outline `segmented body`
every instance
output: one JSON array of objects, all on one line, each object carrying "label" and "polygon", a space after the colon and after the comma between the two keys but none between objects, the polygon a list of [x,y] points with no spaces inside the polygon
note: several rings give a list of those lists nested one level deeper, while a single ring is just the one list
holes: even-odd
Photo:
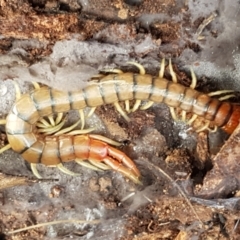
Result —
[{"label": "segmented body", "polygon": [[[13,150],[21,154],[24,159],[32,163],[42,163],[46,165],[55,165],[61,162],[66,162],[76,158],[88,158],[93,153],[88,149],[89,141],[97,141],[83,135],[77,136],[69,136],[65,135],[57,137],[53,136],[45,137],[36,133],[36,124],[38,120],[53,113],[66,112],[72,109],[82,109],[86,107],[96,107],[105,104],[110,104],[122,101],[135,99],[142,100],[149,100],[158,103],[162,102],[171,107],[177,107],[187,112],[191,112],[212,121],[218,126],[223,128],[226,132],[230,133],[235,129],[239,122],[240,112],[240,106],[232,104],[228,102],[223,102],[190,88],[182,86],[181,84],[171,82],[163,78],[144,75],[129,73],[122,73],[118,74],[110,74],[103,77],[97,81],[90,81],[88,86],[80,91],[72,92],[63,92],[47,87],[43,87],[23,96],[15,103],[7,117],[6,130],[9,142]],[[101,146],[98,151],[103,155],[106,153],[101,153]]]}]

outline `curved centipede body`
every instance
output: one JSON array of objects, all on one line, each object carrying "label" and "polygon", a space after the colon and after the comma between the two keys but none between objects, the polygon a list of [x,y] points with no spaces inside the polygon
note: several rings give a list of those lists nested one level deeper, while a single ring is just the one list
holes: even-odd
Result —
[{"label": "curved centipede body", "polygon": [[[156,77],[146,74],[123,73],[119,72],[101,76],[96,80],[90,81],[87,87],[79,91],[73,92],[63,92],[47,87],[37,89],[30,93],[24,95],[15,103],[7,117],[6,122],[6,130],[9,142],[13,150],[21,154],[23,158],[31,163],[42,163],[46,165],[56,165],[62,162],[67,162],[76,158],[85,159],[90,159],[104,162],[108,165],[136,181],[140,175],[139,171],[133,162],[127,156],[103,142],[95,139],[94,135],[80,135],[72,136],[65,134],[58,136],[49,136],[39,135],[36,130],[36,123],[42,118],[57,113],[67,112],[72,109],[78,110],[87,107],[95,108],[104,104],[114,104],[118,111],[127,119],[126,113],[121,108],[118,102],[123,101],[135,100],[138,101],[137,108],[142,100],[146,100],[150,103],[164,103],[170,107],[175,108],[179,108],[184,111],[189,112],[202,117],[212,122],[217,126],[223,128],[226,132],[231,133],[237,126],[239,122],[240,112],[240,106],[228,102],[224,102],[188,87],[186,87],[178,83],[172,82],[160,76]],[[112,159],[117,158],[118,162]]]}]

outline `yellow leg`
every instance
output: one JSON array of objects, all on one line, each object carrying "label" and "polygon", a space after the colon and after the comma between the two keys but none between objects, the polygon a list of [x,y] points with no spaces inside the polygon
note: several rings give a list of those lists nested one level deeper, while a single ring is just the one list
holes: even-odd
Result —
[{"label": "yellow leg", "polygon": [[131,112],[135,112],[139,107],[141,103],[141,100],[136,100],[134,105],[132,109],[131,108]]},{"label": "yellow leg", "polygon": [[190,88],[195,89],[197,83],[197,79],[192,67],[190,69],[192,81],[190,87]]},{"label": "yellow leg", "polygon": [[57,125],[61,122],[63,117],[63,113],[59,113],[58,112],[57,117],[55,121],[56,126]]},{"label": "yellow leg", "polygon": [[[87,134],[95,130],[94,126],[93,128],[84,129],[69,131],[71,132],[66,133],[66,135],[76,135]],[[57,132],[55,135],[59,135]]]},{"label": "yellow leg", "polygon": [[131,112],[130,108],[130,104],[129,100],[125,100],[125,109],[127,113],[130,113]]},{"label": "yellow leg", "polygon": [[207,121],[205,125],[202,127],[196,130],[197,133],[201,132],[205,130],[206,130],[210,129],[208,128],[210,123],[210,121]]},{"label": "yellow leg", "polygon": [[92,117],[92,115],[94,112],[96,108],[97,107],[92,107],[89,112],[88,111],[87,117],[88,119],[91,115]]},{"label": "yellow leg", "polygon": [[172,78],[172,81],[175,83],[177,83],[177,77],[175,72],[174,72],[172,64],[171,59],[169,59],[169,66],[170,74]]},{"label": "yellow leg", "polygon": [[154,103],[153,101],[148,101],[148,102],[141,106],[140,108],[141,110],[145,110],[151,107]]},{"label": "yellow leg", "polygon": [[80,174],[75,173],[66,168],[61,164],[63,163],[61,163],[57,165],[58,169],[64,173],[72,176],[80,176]]},{"label": "yellow leg", "polygon": [[0,125],[5,125],[6,123],[6,119],[1,119],[0,121]]},{"label": "yellow leg", "polygon": [[230,94],[219,98],[220,101],[224,101],[233,97],[235,97],[235,95],[234,94]]},{"label": "yellow leg", "polygon": [[79,114],[81,121],[81,129],[83,129],[85,125],[85,116],[83,110],[81,110],[83,109],[79,110]]},{"label": "yellow leg", "polygon": [[141,64],[134,62],[126,62],[129,64],[136,66],[138,68],[141,75],[145,75],[146,72],[144,68]]},{"label": "yellow leg", "polygon": [[95,139],[102,141],[114,146],[120,146],[123,144],[118,142],[117,142],[109,138],[105,137],[101,135],[94,134],[90,134],[89,137]]},{"label": "yellow leg", "polygon": [[159,77],[162,78],[164,77],[165,65],[165,58],[163,58],[160,65]]},{"label": "yellow leg", "polygon": [[7,145],[0,149],[0,154],[7,150],[11,148],[10,144],[7,144]]},{"label": "yellow leg", "polygon": [[91,169],[95,171],[102,171],[102,169],[100,169],[97,167],[84,160],[78,159],[76,159],[75,162],[84,167]]},{"label": "yellow leg", "polygon": [[127,115],[123,110],[117,101],[116,103],[115,101],[114,105],[117,111],[123,116],[126,121],[130,121],[130,119]]},{"label": "yellow leg", "polygon": [[[113,68],[115,69],[105,69],[101,70],[101,72],[108,73],[114,73],[119,74],[123,73],[123,71],[119,69]],[[99,76],[100,75],[96,75],[92,77],[96,78],[95,77],[95,76]],[[103,75],[100,74],[101,77]]]},{"label": "yellow leg", "polygon": [[173,119],[173,120],[177,121],[178,119],[177,114],[176,116],[175,108],[171,107],[169,107],[171,115]]},{"label": "yellow leg", "polygon": [[105,164],[98,161],[90,160],[88,160],[91,164],[97,167],[98,169],[103,170],[107,170],[112,169],[110,167]]},{"label": "yellow leg", "polygon": [[51,115],[49,116],[48,117],[49,121],[52,126],[55,126],[56,125],[52,115]]},{"label": "yellow leg", "polygon": [[234,92],[234,90],[218,90],[220,91],[216,91],[209,93],[208,92],[208,96],[210,96],[210,97],[219,95],[223,94],[230,93]]},{"label": "yellow leg", "polygon": [[188,125],[190,125],[197,119],[198,115],[194,114],[187,122]]},{"label": "yellow leg", "polygon": [[21,92],[18,84],[14,81],[13,83],[15,88],[16,94],[16,99],[20,99],[21,95]]},{"label": "yellow leg", "polygon": [[35,89],[40,89],[40,87],[39,83],[33,81],[32,83]]},{"label": "yellow leg", "polygon": [[74,124],[69,127],[65,128],[60,131],[59,131],[54,135],[59,135],[64,134],[71,131],[72,130],[77,127],[77,126],[81,121],[81,119],[79,120]]},{"label": "yellow leg", "polygon": [[38,130],[39,133],[44,133],[46,135],[50,135],[57,132],[58,134],[58,131],[62,128],[65,123],[65,121],[62,121],[61,123],[53,127],[45,128],[47,127],[39,129]]},{"label": "yellow leg", "polygon": [[[45,128],[51,127],[51,124],[50,124],[46,120],[42,118],[42,119],[39,120],[37,124],[38,127],[38,124],[39,124],[39,127],[43,127],[44,128],[45,127]],[[41,122],[39,123],[39,122]],[[42,123],[42,124],[41,124]]]},{"label": "yellow leg", "polygon": [[31,163],[30,166],[33,173],[38,179],[42,179],[42,178],[37,169],[37,164]]}]

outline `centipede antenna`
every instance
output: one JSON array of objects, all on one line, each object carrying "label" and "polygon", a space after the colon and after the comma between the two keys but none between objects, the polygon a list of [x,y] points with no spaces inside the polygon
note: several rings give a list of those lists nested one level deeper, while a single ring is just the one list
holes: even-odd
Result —
[{"label": "centipede antenna", "polygon": [[2,148],[0,150],[0,154],[9,149],[11,149],[11,145],[9,144],[6,145]]},{"label": "centipede antenna", "polygon": [[85,125],[85,118],[84,113],[82,108],[80,111],[79,109],[79,114],[81,121],[81,129],[83,129]]},{"label": "centipede antenna", "polygon": [[173,120],[177,121],[178,119],[176,114],[175,109],[174,107],[169,107],[170,112],[173,119]]},{"label": "centipede antenna", "polygon": [[198,115],[194,114],[187,122],[188,125],[190,125],[197,119]]},{"label": "centipede antenna", "polygon": [[154,103],[153,101],[148,101],[148,102],[141,106],[140,108],[141,110],[145,110],[151,107]]},{"label": "centipede antenna", "polygon": [[49,121],[52,126],[56,126],[56,124],[53,118],[53,115],[49,115],[51,116],[48,116]]},{"label": "centipede antenna", "polygon": [[13,83],[15,88],[16,95],[16,99],[20,99],[21,95],[21,92],[18,84],[14,81]]},{"label": "centipede antenna", "polygon": [[101,170],[107,170],[112,169],[110,167],[105,164],[98,161],[92,160],[88,160],[91,164],[95,166]]},{"label": "centipede antenna", "polygon": [[0,125],[5,125],[6,123],[6,119],[0,119]]},{"label": "centipede antenna", "polygon": [[141,103],[141,100],[137,99],[134,104],[133,109],[132,107],[131,112],[135,112],[139,107]]},{"label": "centipede antenna", "polygon": [[93,115],[94,111],[95,111],[96,107],[92,107],[89,112],[88,111],[87,118],[88,118]]},{"label": "centipede antenna", "polygon": [[163,58],[160,64],[159,77],[162,78],[164,77],[165,65],[165,58]]},{"label": "centipede antenna", "polygon": [[93,128],[84,129],[76,130],[72,131],[67,133],[67,135],[76,135],[87,134],[97,129],[93,127]]},{"label": "centipede antenna", "polygon": [[117,101],[116,103],[115,101],[114,105],[116,109],[121,115],[123,117],[124,117],[125,120],[129,122],[130,120],[130,119],[127,115],[123,110]]},{"label": "centipede antenna", "polygon": [[145,75],[146,72],[144,67],[142,67],[144,66],[138,63],[134,62],[129,61],[131,62],[127,62],[127,64],[133,65],[137,67],[138,68],[141,75]]},{"label": "centipede antenna", "polygon": [[197,78],[194,72],[192,67],[190,67],[191,77],[192,81],[191,82],[190,88],[195,89],[195,88],[197,84]]},{"label": "centipede antenna", "polygon": [[42,177],[39,173],[37,169],[37,164],[33,163],[31,163],[30,166],[33,173],[35,177],[39,178],[37,179],[42,179]]},{"label": "centipede antenna", "polygon": [[176,73],[174,72],[171,59],[170,57],[169,62],[169,67],[171,78],[172,76],[172,81],[175,83],[179,82],[177,80],[177,78]]},{"label": "centipede antenna", "polygon": [[78,176],[81,174],[75,173],[64,167],[62,163],[59,163],[57,166],[59,170],[66,174],[73,176]]},{"label": "centipede antenna", "polygon": [[117,142],[109,138],[105,137],[101,135],[93,134],[89,134],[89,137],[95,139],[102,141],[114,146],[120,146],[123,144],[118,142]]},{"label": "centipede antenna", "polygon": [[216,91],[206,94],[211,97],[214,96],[223,94],[230,93],[234,92],[234,90],[218,90],[220,91]]},{"label": "centipede antenna", "polygon": [[130,104],[129,100],[125,100],[125,109],[127,113],[130,113]]},{"label": "centipede antenna", "polygon": [[40,87],[39,83],[38,83],[34,81],[32,81],[32,83],[35,89],[40,89]]},{"label": "centipede antenna", "polygon": [[100,169],[97,167],[93,165],[88,162],[84,161],[80,159],[75,159],[75,162],[80,165],[87,168],[91,169],[95,171],[102,171],[102,169]]},{"label": "centipede antenna", "polygon": [[59,113],[58,112],[57,117],[55,121],[55,125],[58,125],[61,121],[63,117],[63,113]]},{"label": "centipede antenna", "polygon": [[234,94],[230,94],[219,98],[220,101],[223,101],[229,99],[233,97],[235,97],[235,95]]},{"label": "centipede antenna", "polygon": [[56,136],[67,133],[74,129],[76,126],[77,128],[77,126],[81,121],[81,119],[79,119],[76,123],[69,127],[65,128],[60,131],[59,131],[55,134]]}]

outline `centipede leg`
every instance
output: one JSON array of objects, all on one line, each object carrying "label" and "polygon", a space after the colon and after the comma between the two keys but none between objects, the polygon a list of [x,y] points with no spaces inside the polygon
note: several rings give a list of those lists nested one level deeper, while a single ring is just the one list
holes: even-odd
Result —
[{"label": "centipede leg", "polygon": [[130,120],[130,119],[127,115],[123,110],[117,101],[116,103],[115,101],[114,105],[117,111],[123,116],[125,120],[129,122]]},{"label": "centipede leg", "polygon": [[5,125],[6,123],[6,119],[0,119],[0,125]]},{"label": "centipede leg", "polygon": [[141,110],[145,110],[151,107],[154,103],[153,101],[148,101],[148,102],[140,107]]},{"label": "centipede leg", "polygon": [[40,89],[40,87],[39,83],[32,81],[32,83],[35,89]]},{"label": "centipede leg", "polygon": [[164,76],[165,66],[165,58],[163,58],[160,65],[159,76],[161,78],[165,77]]},{"label": "centipede leg", "polygon": [[146,71],[144,67],[140,64],[135,62],[130,62],[132,61],[126,63],[128,63],[128,64],[136,66],[139,70],[139,72],[141,75],[145,75]]},{"label": "centipede leg", "polygon": [[92,107],[87,115],[87,119],[88,117],[89,119],[90,115],[91,117],[94,112],[96,108],[97,107]]},{"label": "centipede leg", "polygon": [[107,166],[107,165],[100,162],[99,162],[92,160],[88,160],[88,162],[77,158],[76,160],[75,158],[75,162],[79,164],[80,165],[93,170],[98,171],[108,170],[111,168]]},{"label": "centipede leg", "polygon": [[190,88],[195,89],[197,84],[197,78],[194,72],[192,67],[190,67],[191,77],[191,83]]},{"label": "centipede leg", "polygon": [[75,173],[64,167],[62,163],[59,163],[57,166],[58,169],[64,173],[72,176],[78,176],[81,174]]},{"label": "centipede leg", "polygon": [[58,113],[56,118],[55,123],[57,125],[62,121],[63,117],[63,113]]},{"label": "centipede leg", "polygon": [[39,173],[37,169],[37,164],[33,163],[30,164],[30,165],[32,172],[36,177],[36,178],[41,179],[42,179],[42,177]]},{"label": "centipede leg", "polygon": [[21,92],[18,84],[14,81],[13,83],[15,88],[16,95],[16,99],[20,99],[21,95]]},{"label": "centipede leg", "polygon": [[52,115],[50,116],[48,116],[49,121],[51,125],[52,126],[56,126],[55,122]]},{"label": "centipede leg", "polygon": [[89,134],[89,137],[96,140],[99,140],[114,146],[120,146],[123,144],[118,142],[117,142],[109,138],[105,137],[101,135],[93,134]]},{"label": "centipede leg", "polygon": [[[11,148],[10,144],[5,145],[3,148],[0,149],[0,154],[7,150]],[[5,125],[6,123],[6,119],[1,119],[0,121],[0,125]]]},{"label": "centipede leg", "polygon": [[0,154],[9,149],[11,149],[11,145],[9,144],[6,145],[2,148],[0,150]]},{"label": "centipede leg", "polygon": [[81,129],[83,129],[85,125],[85,116],[83,110],[81,110],[83,109],[79,110],[79,114],[81,121]]},{"label": "centipede leg", "polygon": [[125,100],[125,109],[127,113],[130,113],[131,112],[130,107],[130,101],[129,100]]}]

